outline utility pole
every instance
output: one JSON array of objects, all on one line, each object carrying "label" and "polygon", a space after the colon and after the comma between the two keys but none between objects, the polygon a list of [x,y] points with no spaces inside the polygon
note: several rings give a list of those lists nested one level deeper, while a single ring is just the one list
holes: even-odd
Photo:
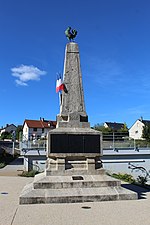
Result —
[{"label": "utility pole", "polygon": [[113,131],[113,150],[115,150],[115,133]]},{"label": "utility pole", "polygon": [[16,133],[17,132],[13,131],[12,136],[13,145],[12,150],[12,154],[14,158],[15,152],[15,145]]}]

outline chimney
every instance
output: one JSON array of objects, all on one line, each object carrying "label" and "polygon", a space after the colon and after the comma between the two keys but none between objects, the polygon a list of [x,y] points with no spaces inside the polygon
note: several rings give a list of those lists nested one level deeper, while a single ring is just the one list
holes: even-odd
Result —
[{"label": "chimney", "polygon": [[141,115],[140,119],[141,123],[143,121],[143,117]]}]

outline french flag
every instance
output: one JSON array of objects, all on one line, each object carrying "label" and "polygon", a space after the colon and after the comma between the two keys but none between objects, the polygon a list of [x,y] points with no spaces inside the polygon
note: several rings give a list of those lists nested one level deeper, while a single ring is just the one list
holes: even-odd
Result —
[{"label": "french flag", "polygon": [[56,93],[60,92],[60,91],[64,90],[64,83],[63,83],[61,78],[59,78],[58,80],[57,78],[56,85]]}]

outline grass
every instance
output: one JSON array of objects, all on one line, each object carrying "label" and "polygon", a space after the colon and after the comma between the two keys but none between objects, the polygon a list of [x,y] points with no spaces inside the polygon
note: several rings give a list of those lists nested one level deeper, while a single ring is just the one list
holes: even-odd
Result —
[{"label": "grass", "polygon": [[33,177],[37,174],[39,174],[39,172],[34,170],[30,170],[32,171],[27,172],[29,171],[23,171],[22,174],[18,175],[20,176],[25,177]]},{"label": "grass", "polygon": [[114,173],[112,174],[111,175],[111,176],[117,179],[130,183],[134,184],[135,182],[136,184],[136,181],[133,177],[132,175],[128,174],[124,173],[126,174],[118,173],[119,174]]},{"label": "grass", "polygon": [[114,173],[112,174],[107,174],[117,179],[127,182],[131,184],[133,184],[146,188],[150,189],[150,185],[146,184],[147,180],[146,178],[142,176],[138,176],[137,180],[136,178],[135,180],[132,175],[128,174],[124,173],[126,174],[118,173],[119,174]]}]

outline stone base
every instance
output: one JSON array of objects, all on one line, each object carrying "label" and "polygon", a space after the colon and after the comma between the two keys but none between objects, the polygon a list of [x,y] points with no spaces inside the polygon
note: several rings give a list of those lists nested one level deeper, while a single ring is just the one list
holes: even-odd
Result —
[{"label": "stone base", "polygon": [[85,155],[77,156],[74,154],[71,158],[71,155],[55,154],[49,154],[52,156],[47,161],[47,168],[45,172],[41,174],[35,176],[34,182],[26,186],[23,190],[20,196],[20,204],[58,203],[64,203],[87,202],[105,201],[118,200],[126,200],[137,199],[137,193],[127,190],[121,187],[121,182],[118,180],[106,175],[99,157],[95,155],[96,156],[90,155],[83,156]]},{"label": "stone base", "polygon": [[102,174],[104,170],[102,168],[102,163],[99,156],[95,154],[95,156],[92,154],[85,154],[85,156],[82,154],[49,154],[49,158],[47,160],[46,176],[54,175],[57,176],[76,175],[76,174],[87,175],[91,175]]},{"label": "stone base", "polygon": [[61,176],[47,176],[43,173],[35,176],[34,182],[26,186],[25,187],[22,192],[19,200],[20,204],[32,204],[65,203],[88,202],[110,201],[125,200],[133,200],[137,199],[137,193],[128,190],[121,187],[121,182],[115,179],[104,174],[98,175],[85,175]]}]

